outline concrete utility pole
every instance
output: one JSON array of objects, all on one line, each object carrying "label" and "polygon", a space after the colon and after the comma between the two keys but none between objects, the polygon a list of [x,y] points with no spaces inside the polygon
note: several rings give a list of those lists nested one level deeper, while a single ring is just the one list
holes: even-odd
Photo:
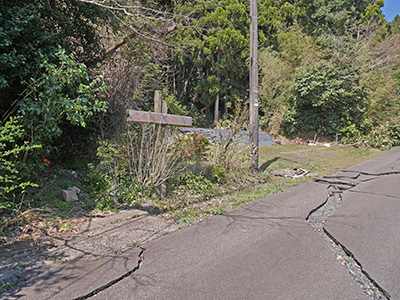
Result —
[{"label": "concrete utility pole", "polygon": [[250,110],[249,108],[250,116],[250,125],[249,132],[250,136],[251,154],[251,160],[250,167],[251,171],[256,172],[258,171],[259,153],[259,131],[258,116],[259,112],[258,93],[258,27],[257,4],[257,0],[251,0],[250,7],[250,81]]}]

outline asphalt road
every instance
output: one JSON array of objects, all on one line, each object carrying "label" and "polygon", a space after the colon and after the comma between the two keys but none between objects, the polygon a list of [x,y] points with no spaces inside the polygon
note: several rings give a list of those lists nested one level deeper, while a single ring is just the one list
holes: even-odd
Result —
[{"label": "asphalt road", "polygon": [[341,205],[326,221],[324,229],[345,252],[354,258],[363,273],[367,275],[382,293],[374,296],[378,299],[400,299],[399,277],[400,265],[399,203],[400,181],[400,148],[372,160],[350,168],[331,177],[325,182],[310,182],[240,208],[159,238],[142,245],[147,250],[133,249],[116,256],[93,262],[70,262],[44,270],[25,287],[20,288],[16,293],[7,295],[8,299],[253,299],[375,299],[373,295],[367,295],[360,280],[345,268],[341,259],[332,249],[329,242],[305,220],[309,214],[324,205],[329,196],[328,187],[334,185],[343,191],[338,199]]}]

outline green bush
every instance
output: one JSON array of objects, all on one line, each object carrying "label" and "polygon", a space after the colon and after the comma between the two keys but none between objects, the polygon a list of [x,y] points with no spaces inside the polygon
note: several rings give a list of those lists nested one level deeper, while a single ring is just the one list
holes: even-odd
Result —
[{"label": "green bush", "polygon": [[[102,210],[109,210],[115,208],[117,203],[122,203],[141,204],[137,201],[142,197],[151,195],[151,190],[139,185],[135,180],[131,178],[129,174],[122,176],[123,172],[119,173],[118,168],[114,169],[110,168],[111,167],[103,162],[99,166],[95,167],[92,163],[87,166],[89,170],[84,181],[84,185],[89,191],[92,197],[96,199],[96,208]],[[101,150],[104,151],[104,143]]]},{"label": "green bush", "polygon": [[179,199],[174,200],[170,206],[175,209],[177,208],[184,207],[190,204],[202,202],[207,200],[218,193],[214,187],[212,181],[206,177],[201,171],[199,174],[191,173],[186,174],[182,176],[178,176],[170,180],[171,187],[175,195],[179,196]]},{"label": "green bush", "polygon": [[77,63],[72,55],[67,55],[63,49],[59,48],[55,55],[58,60],[57,64],[50,62],[49,57],[44,56],[40,67],[44,72],[37,78],[32,78],[26,91],[24,97],[18,104],[19,114],[23,116],[19,121],[27,132],[30,132],[34,143],[50,147],[54,139],[62,134],[61,123],[66,121],[75,126],[86,127],[86,120],[90,117],[99,112],[105,111],[107,106],[106,102],[98,100],[97,93],[105,91],[105,86],[101,77],[94,78],[88,75],[86,65]]},{"label": "green bush", "polygon": [[0,127],[0,214],[2,214],[9,210],[16,210],[20,209],[23,203],[24,197],[28,187],[36,187],[38,185],[26,180],[23,180],[19,170],[18,169],[18,162],[21,158],[21,155],[34,148],[39,148],[39,145],[31,146],[29,142],[25,141],[20,146],[19,140],[23,137],[24,131],[21,125],[15,124],[19,119],[12,118],[4,124],[5,125]]},{"label": "green bush", "polygon": [[228,177],[228,174],[226,169],[220,165],[216,164],[214,165],[212,165],[207,168],[207,176],[211,178],[212,182],[217,183],[225,183]]},{"label": "green bush", "polygon": [[194,134],[180,136],[176,138],[173,147],[181,151],[183,156],[184,157],[191,160],[200,160],[204,159],[207,155],[208,148],[209,144],[208,138],[198,133],[192,133]]},{"label": "green bush", "polygon": [[341,141],[346,144],[354,144],[360,147],[370,147],[384,150],[385,149],[390,149],[396,146],[400,146],[400,124],[396,122],[390,121],[392,122],[386,122],[383,124],[369,129],[366,134],[362,129],[357,129],[355,125],[353,124],[345,128],[342,132],[344,136]]},{"label": "green bush", "polygon": [[291,89],[290,106],[283,118],[283,128],[286,134],[291,135],[305,134],[312,135],[315,133],[327,135],[334,135],[341,132],[349,123],[359,124],[364,110],[363,101],[365,94],[359,84],[357,75],[345,70],[339,69],[335,64],[324,62],[315,66],[302,69],[296,73],[294,83]]},{"label": "green bush", "polygon": [[364,139],[364,146],[371,147],[381,149],[390,149],[395,146],[400,146],[400,124],[395,122],[387,122],[373,129]]}]

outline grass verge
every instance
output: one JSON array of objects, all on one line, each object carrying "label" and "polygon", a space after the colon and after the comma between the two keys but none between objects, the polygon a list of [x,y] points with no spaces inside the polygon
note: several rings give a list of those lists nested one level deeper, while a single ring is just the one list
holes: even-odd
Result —
[{"label": "grass verge", "polygon": [[[187,202],[185,206],[178,209],[171,209],[165,213],[163,217],[172,218],[182,227],[187,226],[216,214],[222,214],[230,210],[247,204],[252,201],[264,198],[314,179],[322,177],[339,171],[345,168],[376,157],[384,153],[384,151],[373,149],[345,148],[345,147],[332,148],[303,146],[299,145],[287,145],[283,146],[270,146],[260,147],[259,158],[260,156],[260,173],[256,176],[258,180],[249,180],[250,173],[246,179],[251,183],[246,186],[238,186],[237,191],[230,182],[230,192],[211,195],[206,199],[200,202],[194,203]],[[312,176],[295,178],[287,177],[276,177],[272,175],[274,171],[282,169],[297,169],[302,168],[307,169]]]}]

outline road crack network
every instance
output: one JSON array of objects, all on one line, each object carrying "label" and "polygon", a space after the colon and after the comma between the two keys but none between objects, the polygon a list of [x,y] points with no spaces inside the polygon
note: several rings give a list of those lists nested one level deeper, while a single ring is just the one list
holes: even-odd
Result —
[{"label": "road crack network", "polygon": [[[358,185],[359,184],[353,180],[358,178],[360,174],[355,177],[349,176],[346,181],[345,176],[325,178],[318,181],[328,185],[328,197],[324,203],[310,212],[306,219],[310,225],[314,228],[316,232],[324,238],[328,243],[329,247],[335,255],[338,260],[348,271],[354,280],[360,285],[367,296],[369,300],[381,300],[383,299],[390,300],[390,294],[381,287],[363,268],[361,264],[356,258],[351,251],[342,244],[331,234],[325,229],[325,223],[328,218],[335,213],[337,209],[341,206],[342,200],[342,193]],[[372,176],[381,176],[381,174]]]}]

